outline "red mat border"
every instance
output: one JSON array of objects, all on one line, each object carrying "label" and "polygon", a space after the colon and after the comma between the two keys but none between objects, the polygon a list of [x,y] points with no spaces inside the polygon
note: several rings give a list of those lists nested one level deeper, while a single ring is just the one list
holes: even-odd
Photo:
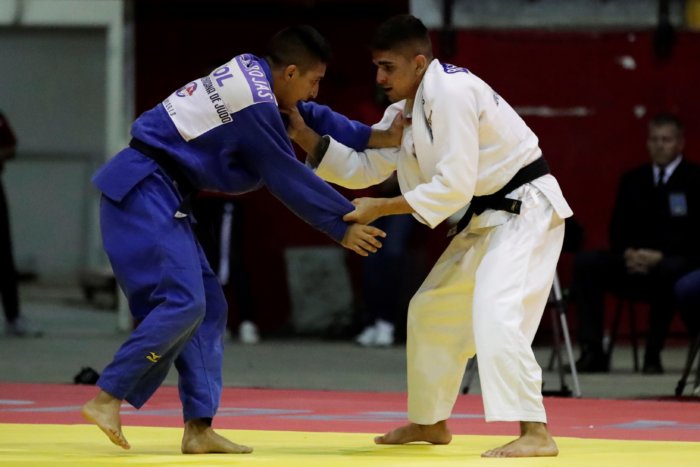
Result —
[{"label": "red mat border", "polygon": [[[381,433],[406,422],[406,393],[292,390],[243,388],[224,388],[219,415],[215,420],[215,427],[233,429]],[[683,441],[700,442],[700,400],[688,402],[669,401],[587,399],[547,397],[545,401],[551,431],[557,436],[605,439]],[[0,383],[0,423],[61,424],[85,423],[79,412],[80,406],[98,391],[92,386],[45,384]],[[183,426],[177,387],[163,386],[141,411],[125,406],[122,416],[123,425],[177,427]],[[483,410],[480,395],[459,396],[449,424],[453,433],[463,435],[515,435],[518,430],[517,423],[486,423],[483,419]]]}]

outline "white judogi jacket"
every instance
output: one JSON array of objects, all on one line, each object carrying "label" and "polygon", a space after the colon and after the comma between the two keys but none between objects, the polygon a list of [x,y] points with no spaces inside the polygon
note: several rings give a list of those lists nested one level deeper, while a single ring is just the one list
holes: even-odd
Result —
[{"label": "white judogi jacket", "polygon": [[[486,83],[466,69],[443,63],[434,58],[427,69],[416,95],[412,109],[404,109],[406,101],[397,102],[386,109],[383,119],[373,127],[380,129],[388,129],[397,113],[403,110],[405,115],[412,117],[412,125],[404,129],[401,147],[357,152],[332,140],[316,174],[327,181],[353,189],[362,188],[376,184],[387,178],[396,170],[402,194],[414,210],[416,219],[432,228],[467,205],[473,197],[494,193],[506,184],[521,168],[542,155],[536,136],[507,102],[503,99]],[[553,206],[558,216],[563,219],[572,215],[555,178],[548,175],[531,182],[543,193]],[[482,215],[473,218],[469,228],[475,228],[501,224],[512,214],[501,211],[486,210]]]}]

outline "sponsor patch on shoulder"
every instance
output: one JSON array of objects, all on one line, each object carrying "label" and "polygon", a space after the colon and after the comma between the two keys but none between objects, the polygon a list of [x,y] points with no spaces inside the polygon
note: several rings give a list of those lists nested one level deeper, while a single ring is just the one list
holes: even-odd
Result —
[{"label": "sponsor patch on shoulder", "polygon": [[445,72],[449,74],[460,73],[469,73],[469,69],[462,67],[458,67],[458,66],[446,63],[441,64]]},{"label": "sponsor patch on shoulder", "polygon": [[269,83],[260,64],[251,59],[239,56],[217,68],[209,75],[191,82],[176,91],[163,101],[163,105],[184,140],[189,141],[216,127],[233,121],[235,113],[248,106],[262,102],[276,102]]}]

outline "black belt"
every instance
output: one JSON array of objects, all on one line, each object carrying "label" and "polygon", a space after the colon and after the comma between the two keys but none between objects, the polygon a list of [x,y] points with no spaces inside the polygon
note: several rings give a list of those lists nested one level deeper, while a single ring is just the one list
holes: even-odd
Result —
[{"label": "black belt", "polygon": [[189,180],[182,169],[175,160],[164,151],[149,145],[133,137],[129,142],[129,146],[157,163],[162,172],[170,178],[182,199],[175,216],[179,218],[188,216],[192,211],[192,199],[198,191]]},{"label": "black belt", "polygon": [[466,212],[455,226],[450,229],[448,233],[448,237],[452,236],[461,231],[467,226],[474,215],[479,215],[487,209],[499,210],[519,215],[522,201],[506,198],[506,195],[519,187],[551,172],[545,158],[542,157],[521,168],[511,180],[502,188],[493,194],[473,197]]}]

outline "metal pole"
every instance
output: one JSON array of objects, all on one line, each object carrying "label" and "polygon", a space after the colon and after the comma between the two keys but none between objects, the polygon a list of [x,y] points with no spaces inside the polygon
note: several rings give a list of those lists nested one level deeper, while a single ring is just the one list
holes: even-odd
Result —
[{"label": "metal pole", "polygon": [[582,395],[579,382],[571,341],[568,329],[568,325],[565,312],[566,311],[563,305],[563,297],[558,277],[558,274],[555,273],[553,284],[553,289],[556,302],[559,310],[562,331],[566,348],[574,386],[574,396],[580,398]]}]

